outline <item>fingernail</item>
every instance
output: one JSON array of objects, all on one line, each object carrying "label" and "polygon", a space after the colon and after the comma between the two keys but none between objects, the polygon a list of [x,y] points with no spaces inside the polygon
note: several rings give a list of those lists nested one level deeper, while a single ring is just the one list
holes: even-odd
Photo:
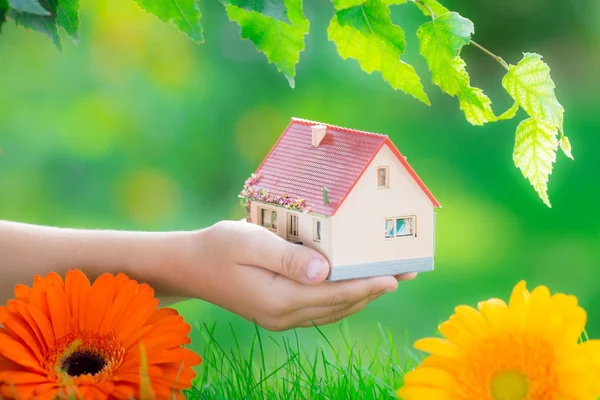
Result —
[{"label": "fingernail", "polygon": [[326,267],[326,264],[320,259],[313,259],[309,264],[307,270],[306,277],[308,281],[312,281],[316,279],[323,271]]},{"label": "fingernail", "polygon": [[386,288],[383,293],[386,294],[390,293],[395,292],[397,288],[395,288],[397,287],[393,288],[389,287],[391,288]]}]

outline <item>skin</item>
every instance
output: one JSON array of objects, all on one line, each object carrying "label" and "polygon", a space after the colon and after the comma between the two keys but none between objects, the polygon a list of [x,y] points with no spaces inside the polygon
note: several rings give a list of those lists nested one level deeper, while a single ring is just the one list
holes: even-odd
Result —
[{"label": "skin", "polygon": [[161,299],[161,305],[192,298],[207,301],[230,311],[271,331],[280,331],[301,327],[334,323],[361,310],[368,304],[383,294],[396,291],[399,281],[414,279],[416,273],[336,282],[325,281],[329,271],[329,263],[323,255],[307,247],[290,243],[264,228],[242,221],[223,221],[202,230],[171,232],[135,232],[96,230],[78,230],[0,221],[0,305],[11,298],[14,286],[19,283],[31,285],[33,276],[55,271],[62,276],[71,268],[83,270],[91,281],[103,273],[124,273],[134,279],[150,284]]}]

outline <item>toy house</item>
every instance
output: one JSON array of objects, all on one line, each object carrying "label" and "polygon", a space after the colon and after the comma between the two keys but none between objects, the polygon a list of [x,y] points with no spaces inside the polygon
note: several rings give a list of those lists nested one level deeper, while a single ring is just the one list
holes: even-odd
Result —
[{"label": "toy house", "polygon": [[257,170],[246,182],[240,197],[245,199],[247,221],[264,227],[289,241],[311,247],[327,257],[331,265],[329,280],[339,280],[433,270],[434,265],[436,216],[435,209],[441,206],[387,136],[300,119],[293,117],[290,123]]}]

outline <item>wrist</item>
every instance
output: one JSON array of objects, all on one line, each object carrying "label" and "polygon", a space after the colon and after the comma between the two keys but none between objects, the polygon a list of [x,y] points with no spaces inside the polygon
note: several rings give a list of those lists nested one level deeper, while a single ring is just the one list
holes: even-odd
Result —
[{"label": "wrist", "polygon": [[197,296],[191,288],[189,276],[191,272],[199,272],[194,270],[202,267],[201,250],[199,246],[204,231],[183,231],[179,232],[169,232],[150,237],[143,249],[136,249],[127,257],[126,274],[142,282],[148,283],[155,291],[157,296],[166,297],[188,298]]}]

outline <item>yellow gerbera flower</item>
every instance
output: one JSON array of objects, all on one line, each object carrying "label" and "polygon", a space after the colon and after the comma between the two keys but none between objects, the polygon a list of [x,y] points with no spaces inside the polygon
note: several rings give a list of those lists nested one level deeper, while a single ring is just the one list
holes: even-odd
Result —
[{"label": "yellow gerbera flower", "polygon": [[521,281],[514,288],[508,304],[497,298],[478,303],[478,309],[467,306],[460,306],[455,309],[455,314],[438,327],[444,338],[427,338],[417,341],[413,347],[431,354],[416,369],[406,374],[404,386],[398,390],[398,397],[407,400],[596,400],[600,394],[600,340],[579,341],[586,322],[586,313],[578,304],[576,297],[563,294],[551,295],[547,287],[539,286],[530,293],[526,288],[526,283]]}]

